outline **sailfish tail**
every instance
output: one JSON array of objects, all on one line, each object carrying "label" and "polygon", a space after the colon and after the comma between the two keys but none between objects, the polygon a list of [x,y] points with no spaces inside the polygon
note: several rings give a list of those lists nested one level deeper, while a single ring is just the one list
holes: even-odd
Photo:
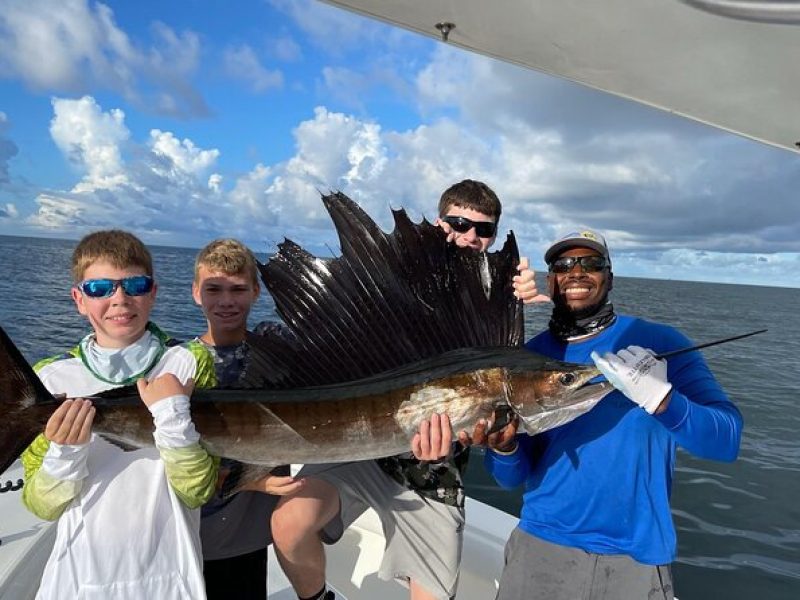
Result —
[{"label": "sailfish tail", "polygon": [[5,471],[40,432],[57,401],[43,385],[36,374],[4,330],[0,326],[0,473]]}]

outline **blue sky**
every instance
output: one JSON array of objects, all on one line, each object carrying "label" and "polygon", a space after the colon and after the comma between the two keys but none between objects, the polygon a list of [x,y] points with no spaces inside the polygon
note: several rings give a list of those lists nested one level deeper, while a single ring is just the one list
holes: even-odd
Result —
[{"label": "blue sky", "polygon": [[326,256],[337,245],[318,192],[339,189],[356,200],[384,227],[390,228],[390,208],[405,207],[414,218],[433,218],[438,197],[447,186],[466,177],[483,180],[497,191],[504,205],[501,232],[514,229],[522,252],[540,269],[547,242],[578,226],[589,226],[607,233],[617,275],[800,287],[800,160],[798,156],[550,77],[483,57],[310,0],[89,2],[84,0],[4,0],[0,18],[0,234],[78,238],[89,230],[126,227],[150,243],[198,247],[217,236],[238,236],[259,251],[271,251],[284,236]]}]

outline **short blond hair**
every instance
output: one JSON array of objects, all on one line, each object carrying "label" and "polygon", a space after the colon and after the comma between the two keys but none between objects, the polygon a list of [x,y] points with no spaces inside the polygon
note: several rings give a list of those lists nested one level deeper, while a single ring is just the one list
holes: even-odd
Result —
[{"label": "short blond hair", "polygon": [[139,267],[143,269],[146,275],[153,276],[153,269],[152,256],[142,241],[134,235],[126,231],[120,230],[103,230],[91,233],[83,237],[77,245],[72,254],[71,267],[72,276],[75,283],[82,281],[86,270],[93,264],[99,262],[106,262],[118,269],[125,269],[133,267]]},{"label": "short blond hair", "polygon": [[201,249],[196,258],[194,273],[195,282],[199,282],[199,272],[201,265],[213,272],[223,273],[227,275],[243,275],[251,279],[252,283],[257,287],[259,286],[257,261],[252,251],[239,241],[235,239],[218,239],[211,242]]}]

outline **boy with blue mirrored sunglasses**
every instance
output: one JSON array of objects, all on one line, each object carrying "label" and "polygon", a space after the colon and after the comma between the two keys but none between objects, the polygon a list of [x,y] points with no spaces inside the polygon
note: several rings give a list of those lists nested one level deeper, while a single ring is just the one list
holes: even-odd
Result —
[{"label": "boy with blue mirrored sunglasses", "polygon": [[[123,230],[93,232],[79,241],[72,258],[73,287],[71,291],[77,310],[89,320],[93,331],[68,352],[40,362],[33,368],[50,392],[67,396],[48,421],[44,430],[22,454],[25,469],[24,504],[36,515],[47,520],[58,520],[55,546],[45,568],[37,598],[70,599],[83,596],[141,598],[205,598],[198,535],[200,507],[214,492],[218,462],[201,446],[189,412],[189,398],[194,382],[204,387],[213,376],[211,357],[199,344],[180,346],[148,320],[156,295],[151,256],[140,240]],[[154,425],[155,446],[127,452],[92,433],[94,410],[88,396],[136,382]]]}]

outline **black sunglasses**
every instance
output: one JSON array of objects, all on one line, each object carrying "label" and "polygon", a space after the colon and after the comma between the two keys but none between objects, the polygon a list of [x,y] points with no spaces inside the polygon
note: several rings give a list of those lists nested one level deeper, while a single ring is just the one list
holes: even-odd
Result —
[{"label": "black sunglasses", "polygon": [[566,257],[560,257],[552,261],[549,265],[549,272],[562,274],[571,272],[575,265],[580,264],[583,273],[592,273],[601,271],[609,266],[609,262],[605,257],[596,255],[586,255],[588,256]]},{"label": "black sunglasses", "polygon": [[474,228],[477,236],[483,238],[490,238],[494,236],[497,226],[496,222],[484,221],[473,221],[467,218],[460,216],[445,216],[441,218],[455,231],[459,233],[465,233]]}]

